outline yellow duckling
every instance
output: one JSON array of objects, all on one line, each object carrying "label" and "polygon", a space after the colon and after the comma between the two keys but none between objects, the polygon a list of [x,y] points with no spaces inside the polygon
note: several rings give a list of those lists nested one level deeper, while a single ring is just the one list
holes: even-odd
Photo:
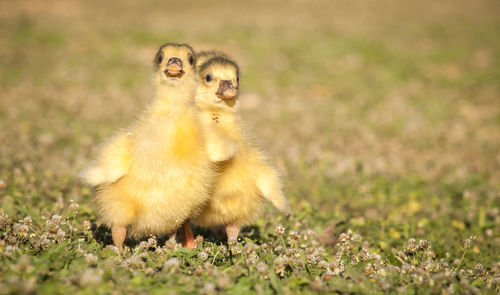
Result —
[{"label": "yellow duckling", "polygon": [[229,150],[234,151],[234,155],[228,160],[218,163],[218,171],[209,201],[200,214],[191,219],[196,223],[203,226],[211,226],[224,225],[228,239],[236,239],[242,226],[251,224],[259,214],[265,199],[271,202],[277,209],[286,214],[290,213],[289,203],[283,194],[279,177],[277,171],[271,167],[263,153],[251,143],[243,133],[241,127],[241,120],[238,112],[239,102],[238,97],[239,75],[239,69],[237,64],[225,55],[214,52],[202,53],[200,58],[205,60],[202,64],[198,64],[198,71],[202,80],[197,89],[195,101],[200,110],[200,117],[206,130],[216,130],[220,137],[212,137],[218,139],[223,138],[230,146]]},{"label": "yellow duckling", "polygon": [[[202,122],[203,130],[206,139],[207,149],[211,161],[218,162],[226,161],[234,155],[237,149],[238,143],[232,139],[230,134],[227,134],[224,129],[218,128],[218,126],[214,124],[215,116],[206,115],[206,111],[207,107],[198,100],[197,105],[201,108],[200,117],[200,121]],[[230,60],[228,56],[221,52],[213,51],[202,51],[197,53],[196,60],[196,65],[197,69],[210,58],[217,57],[226,58],[224,59]],[[198,87],[196,96],[204,97],[206,89],[202,87]]]},{"label": "yellow duckling", "polygon": [[[117,134],[101,149],[97,159],[83,174],[83,180],[97,188],[97,203],[102,222],[111,227],[114,245],[121,248],[127,232],[132,236],[172,234],[191,216],[198,214],[208,199],[208,190],[214,177],[213,166],[207,154],[198,111],[194,104],[195,91],[198,80],[196,72],[194,51],[189,45],[169,43],[160,47],[154,61],[154,83],[156,87],[156,98],[144,115],[127,130]],[[184,227],[184,246],[195,247],[190,227]]]}]

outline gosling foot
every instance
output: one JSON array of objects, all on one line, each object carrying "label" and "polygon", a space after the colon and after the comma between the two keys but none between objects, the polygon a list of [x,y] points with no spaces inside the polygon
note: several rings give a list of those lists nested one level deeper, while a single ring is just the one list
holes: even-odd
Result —
[{"label": "gosling foot", "polygon": [[227,239],[228,237],[228,242],[232,240],[237,241],[238,236],[240,232],[240,228],[242,227],[235,225],[231,224],[227,224],[225,227],[226,231]]},{"label": "gosling foot", "polygon": [[196,241],[195,241],[191,226],[190,227],[190,222],[188,219],[182,226],[180,230],[182,245],[184,247],[190,249],[196,248]]},{"label": "gosling foot", "polygon": [[126,235],[126,227],[124,226],[113,225],[111,231],[112,235],[112,239],[115,246],[121,251],[123,250],[123,245]]}]

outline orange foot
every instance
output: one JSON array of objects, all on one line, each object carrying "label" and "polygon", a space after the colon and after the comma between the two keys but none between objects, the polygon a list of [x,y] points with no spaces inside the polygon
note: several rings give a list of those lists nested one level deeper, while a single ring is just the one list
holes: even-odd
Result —
[{"label": "orange foot", "polygon": [[181,230],[181,237],[182,245],[183,247],[191,249],[196,248],[196,241],[195,241],[191,226],[190,227],[190,222],[188,219],[182,226],[180,232]]},{"label": "orange foot", "polygon": [[114,244],[120,251],[123,250],[123,243],[126,237],[126,228],[123,226],[113,225],[111,230],[113,242]]},{"label": "orange foot", "polygon": [[240,226],[239,226],[232,224],[226,224],[226,226],[225,227],[228,240],[228,241],[234,239],[232,240],[237,240],[238,236],[240,232]]}]

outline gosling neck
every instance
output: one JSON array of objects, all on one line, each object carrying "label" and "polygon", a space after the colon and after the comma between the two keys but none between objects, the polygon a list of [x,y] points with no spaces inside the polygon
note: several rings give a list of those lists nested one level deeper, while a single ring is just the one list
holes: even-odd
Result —
[{"label": "gosling neck", "polygon": [[152,113],[155,114],[167,112],[174,112],[180,109],[183,109],[195,106],[194,105],[194,97],[196,85],[196,81],[193,80],[189,81],[181,81],[177,83],[157,83],[156,88],[156,97],[151,107]]},{"label": "gosling neck", "polygon": [[219,115],[228,117],[235,116],[238,112],[238,101],[235,102],[236,105],[233,105],[233,107],[228,107],[230,106],[225,105],[224,106],[225,102],[220,102],[216,103],[207,101],[202,99],[195,99],[195,103],[197,107],[202,111],[200,112],[215,113]]}]

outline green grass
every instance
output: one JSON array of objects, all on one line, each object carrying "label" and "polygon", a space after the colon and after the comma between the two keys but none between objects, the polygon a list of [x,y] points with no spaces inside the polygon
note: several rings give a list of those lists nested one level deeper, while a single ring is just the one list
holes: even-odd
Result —
[{"label": "green grass", "polygon": [[[500,7],[494,0],[401,2],[314,1],[304,8],[304,2],[207,3],[190,6],[181,0],[168,3],[151,0],[139,5],[133,1],[111,3],[99,1],[63,2],[51,5],[17,2],[5,5],[0,22],[0,211],[0,294],[40,293],[115,294],[215,293],[240,294],[356,293],[371,294],[499,293],[500,258],[500,74]],[[92,190],[79,183],[77,175],[101,142],[115,130],[132,122],[152,99],[151,66],[156,47],[167,41],[189,42],[195,49],[218,48],[235,57],[242,67],[241,86],[242,115],[250,131],[272,158],[284,176],[285,190],[295,213],[289,218],[281,217],[270,207],[232,246],[202,227],[194,230],[205,238],[194,251],[185,250],[161,237],[127,240],[127,252],[118,255],[111,246],[110,230],[99,225]],[[285,232],[275,231],[282,224]]]}]

